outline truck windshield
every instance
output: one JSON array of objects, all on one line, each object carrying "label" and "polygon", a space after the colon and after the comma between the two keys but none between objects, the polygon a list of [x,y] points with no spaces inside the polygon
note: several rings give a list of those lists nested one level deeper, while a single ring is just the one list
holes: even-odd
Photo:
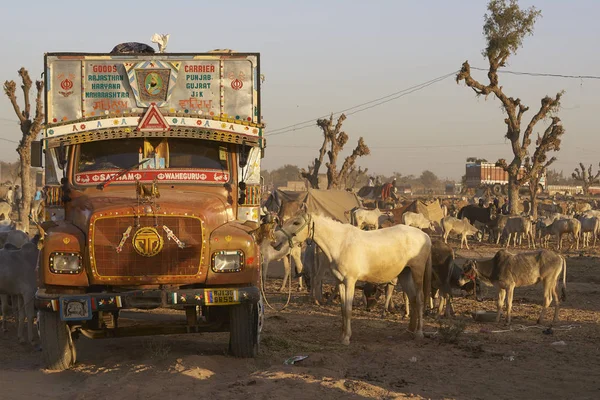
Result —
[{"label": "truck windshield", "polygon": [[181,169],[190,170],[213,170],[228,171],[227,147],[217,142],[196,139],[176,138],[134,138],[130,139],[107,140],[80,144],[79,155],[76,172],[102,171],[115,171],[130,167],[142,161],[148,160],[138,167],[145,170]]}]

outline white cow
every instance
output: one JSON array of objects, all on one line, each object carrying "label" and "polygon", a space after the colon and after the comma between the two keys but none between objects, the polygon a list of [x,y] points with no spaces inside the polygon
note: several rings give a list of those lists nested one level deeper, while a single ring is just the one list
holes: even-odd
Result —
[{"label": "white cow", "polygon": [[506,248],[508,248],[510,244],[511,237],[513,237],[513,246],[516,247],[517,243],[517,238],[524,234],[527,238],[528,242],[528,249],[533,245],[534,250],[535,248],[535,240],[533,234],[533,230],[532,221],[526,217],[510,217],[506,222],[503,233],[508,237],[507,241]]},{"label": "white cow", "polygon": [[357,208],[351,212],[351,220],[352,224],[360,229],[368,228],[371,229],[378,229],[385,221],[389,221],[394,222],[393,217],[391,214],[383,212],[377,208],[377,209],[370,210],[362,208]]},{"label": "white cow", "polygon": [[421,229],[429,229],[435,232],[435,227],[434,223],[422,214],[408,211],[402,214],[402,222],[403,224]]},{"label": "white cow", "polygon": [[[572,234],[576,242],[576,249],[580,248],[579,247],[579,241],[581,229],[581,223],[577,219],[572,218],[568,219],[559,219],[554,221],[551,225],[544,229],[542,233],[544,237],[551,236],[556,236],[557,242],[557,249],[562,249],[562,236],[565,234]],[[546,244],[547,246],[547,239]]]},{"label": "white cow", "polygon": [[479,232],[477,228],[470,224],[468,219],[466,217],[461,220],[450,216],[446,216],[441,221],[441,225],[443,234],[444,242],[447,243],[447,238],[451,233],[455,233],[461,235],[461,248],[463,248],[463,241],[467,249],[469,249],[467,239],[467,235],[474,235]]}]

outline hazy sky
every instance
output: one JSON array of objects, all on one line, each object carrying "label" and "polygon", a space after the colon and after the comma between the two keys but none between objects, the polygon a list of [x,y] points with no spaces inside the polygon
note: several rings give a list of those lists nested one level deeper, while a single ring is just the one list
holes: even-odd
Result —
[{"label": "hazy sky", "polygon": [[[105,3],[58,0],[51,1],[13,1],[1,14],[2,59],[0,74],[1,81],[18,78],[16,71],[22,66],[28,68],[33,78],[41,76],[44,52],[65,51],[108,52],[119,42],[136,41],[149,43],[152,33],[170,33],[169,52],[202,52],[217,48],[261,53],[262,71],[266,78],[263,88],[263,115],[269,131],[312,119],[374,100],[458,70],[465,59],[475,66],[486,67],[481,51],[484,46],[482,22],[487,0],[435,1],[284,1],[165,2],[148,0]],[[503,138],[505,131],[502,112],[496,99],[477,99],[472,91],[449,78],[409,95],[349,116],[343,127],[350,137],[347,153],[362,135],[371,149],[371,155],[358,162],[373,172],[415,174],[427,168],[442,177],[459,178],[464,172],[465,157],[475,156],[491,160],[512,155]],[[541,8],[543,16],[517,56],[510,60],[509,70],[577,75],[600,75],[600,23],[600,2],[592,0],[538,0],[520,2]],[[579,161],[596,164],[599,160],[600,138],[595,117],[600,109],[600,80],[565,79],[502,75],[500,81],[508,95],[521,98],[532,109],[525,115],[531,117],[543,96],[566,90],[560,116],[566,129],[556,168],[570,173]],[[303,129],[269,137],[263,167],[271,169],[287,163],[307,166],[317,153],[322,137],[316,125]],[[18,141],[19,133],[16,118],[8,100],[3,95],[0,104],[0,138]],[[16,160],[15,143],[0,140],[0,159]]]}]

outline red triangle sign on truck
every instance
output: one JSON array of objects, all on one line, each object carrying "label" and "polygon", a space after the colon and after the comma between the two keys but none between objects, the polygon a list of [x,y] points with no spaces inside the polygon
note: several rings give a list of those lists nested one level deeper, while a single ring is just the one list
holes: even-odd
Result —
[{"label": "red triangle sign on truck", "polygon": [[142,117],[137,128],[138,131],[147,132],[154,131],[168,131],[170,127],[166,120],[159,110],[155,103],[152,103],[147,110],[146,114]]}]

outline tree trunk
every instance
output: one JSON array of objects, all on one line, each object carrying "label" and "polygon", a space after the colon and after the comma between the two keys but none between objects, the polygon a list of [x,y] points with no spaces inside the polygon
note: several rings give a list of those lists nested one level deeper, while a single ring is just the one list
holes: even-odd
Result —
[{"label": "tree trunk", "polygon": [[589,188],[590,186],[586,180],[584,179],[582,182],[582,186],[584,194],[584,195],[588,196],[589,194]]},{"label": "tree trunk", "polygon": [[31,155],[29,151],[19,148],[18,152],[20,156],[21,172],[21,197],[20,202],[18,205],[19,215],[20,221],[22,225],[22,229],[27,233],[29,232],[29,217],[32,199],[31,176],[31,171],[30,167]]},{"label": "tree trunk", "polygon": [[509,198],[509,215],[519,215],[519,185],[517,180],[517,176],[511,176],[511,174],[509,171],[509,182],[508,186],[509,186],[508,190]]},{"label": "tree trunk", "polygon": [[533,185],[531,182],[529,186],[530,198],[530,215],[534,218],[532,219],[537,220],[537,208],[538,197],[537,199],[538,191],[538,186],[537,184]]}]

